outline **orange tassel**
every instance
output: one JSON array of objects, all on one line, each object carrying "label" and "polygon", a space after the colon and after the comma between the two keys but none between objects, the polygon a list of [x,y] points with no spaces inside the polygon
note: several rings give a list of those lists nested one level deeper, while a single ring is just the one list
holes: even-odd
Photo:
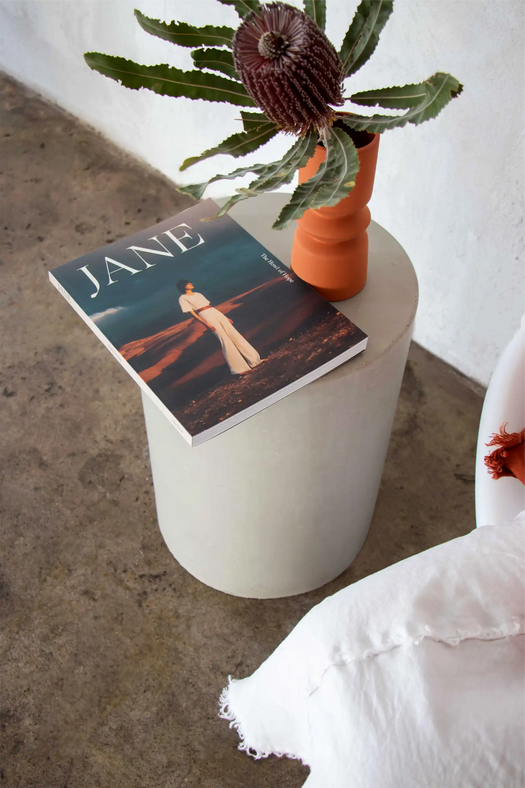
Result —
[{"label": "orange tassel", "polygon": [[501,426],[499,433],[493,433],[490,440],[486,445],[499,447],[484,458],[485,464],[493,479],[498,479],[506,476],[510,476],[519,479],[525,486],[525,428],[519,432],[509,433],[506,430],[507,422]]},{"label": "orange tassel", "polygon": [[490,441],[484,445],[489,446],[515,446],[525,441],[525,429],[521,430],[521,432],[508,433],[506,429],[508,422],[505,422],[500,428],[500,433],[493,433]]}]

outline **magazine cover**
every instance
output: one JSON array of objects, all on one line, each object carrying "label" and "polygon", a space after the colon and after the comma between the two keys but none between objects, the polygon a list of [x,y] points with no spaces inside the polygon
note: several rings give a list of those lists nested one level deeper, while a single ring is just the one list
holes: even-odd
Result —
[{"label": "magazine cover", "polygon": [[200,221],[213,216],[219,207],[208,199],[167,220],[52,270],[50,280],[136,381],[145,390],[189,444],[195,446],[223,432],[341,364],[366,348],[367,336],[285,266],[228,215],[209,221]]}]

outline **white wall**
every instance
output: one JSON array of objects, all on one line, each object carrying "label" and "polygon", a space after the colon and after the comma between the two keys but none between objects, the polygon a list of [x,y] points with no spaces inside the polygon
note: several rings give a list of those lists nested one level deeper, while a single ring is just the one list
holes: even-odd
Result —
[{"label": "white wall", "polygon": [[[383,134],[375,190],[371,205],[373,217],[394,234],[410,254],[420,279],[421,299],[415,335],[418,342],[476,380],[487,383],[497,357],[514,332],[525,309],[523,285],[523,257],[525,82],[525,4],[520,0],[399,0],[372,59],[347,83],[348,92],[418,81],[438,70],[449,71],[466,85],[464,92],[435,119],[418,128],[412,126]],[[149,64],[165,62],[190,69],[190,52],[147,35],[134,20],[133,9],[137,4],[147,15],[170,21],[173,17],[197,24],[237,24],[235,11],[209,0],[0,0],[0,68],[26,83],[104,133],[114,141],[178,182],[200,181],[236,165],[223,155],[180,174],[177,169],[186,157],[201,152],[240,128],[236,110],[226,105],[161,97],[149,92],[128,90],[86,68],[81,53],[91,50],[128,57]],[[328,0],[328,36],[339,47],[358,0]],[[291,143],[285,138],[269,143],[253,160],[278,158]],[[232,183],[214,185],[209,196],[232,193]]]}]

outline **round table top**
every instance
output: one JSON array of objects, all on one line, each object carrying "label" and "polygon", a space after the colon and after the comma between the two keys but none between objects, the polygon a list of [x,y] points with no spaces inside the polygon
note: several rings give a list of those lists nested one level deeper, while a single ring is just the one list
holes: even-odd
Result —
[{"label": "round table top", "polygon": [[[337,308],[369,336],[366,351],[342,366],[346,373],[368,366],[399,342],[412,325],[416,312],[418,300],[418,284],[416,274],[408,256],[402,247],[386,230],[373,221],[368,229],[369,241],[369,262],[367,283],[362,292],[352,298],[334,303]],[[286,193],[267,193],[238,203],[230,212],[232,217],[276,257],[289,267],[295,227],[295,221],[288,229],[276,231],[271,228],[281,209],[291,196]]]}]

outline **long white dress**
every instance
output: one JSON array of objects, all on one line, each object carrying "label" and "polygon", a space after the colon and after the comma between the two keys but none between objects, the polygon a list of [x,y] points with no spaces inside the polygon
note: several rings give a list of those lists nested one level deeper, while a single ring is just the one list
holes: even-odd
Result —
[{"label": "long white dress", "polygon": [[[215,334],[220,341],[224,357],[233,375],[243,374],[261,363],[260,355],[234,327],[225,315],[215,308],[211,307],[198,314],[200,318],[215,329]],[[209,300],[199,293],[194,293],[190,295],[184,293],[179,299],[180,307],[184,313],[195,311],[209,305]]]}]

